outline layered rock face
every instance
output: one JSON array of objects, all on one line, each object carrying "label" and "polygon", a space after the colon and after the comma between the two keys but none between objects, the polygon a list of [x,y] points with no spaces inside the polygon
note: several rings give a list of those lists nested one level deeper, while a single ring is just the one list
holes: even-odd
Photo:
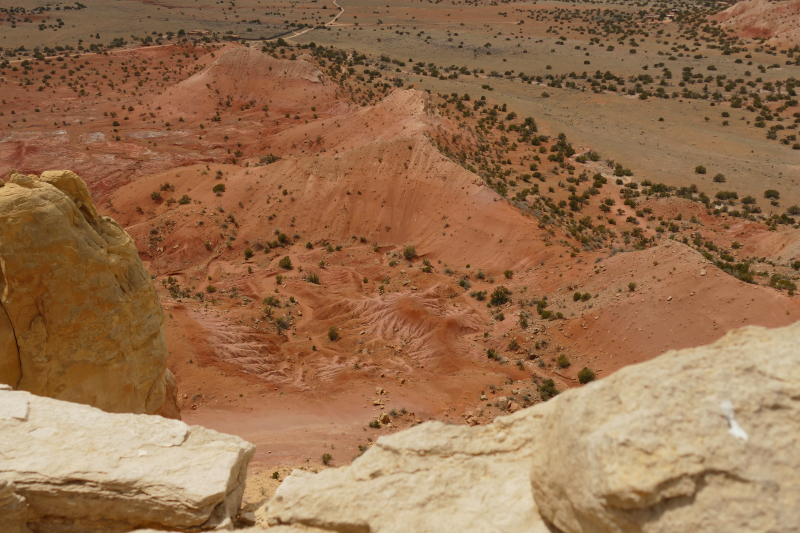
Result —
[{"label": "layered rock face", "polygon": [[126,414],[110,414],[91,407],[42,397],[0,386],[0,532],[22,533],[54,531],[70,533],[131,531],[140,528],[187,531],[230,527],[241,503],[247,466],[256,448],[239,438],[160,417]]},{"label": "layered rock face", "polygon": [[151,281],[128,234],[113,219],[98,214],[83,180],[70,171],[49,171],[40,176],[12,173],[10,180],[0,188],[0,382],[38,395],[91,405],[110,412],[163,414],[177,418],[174,379],[166,368],[165,317]]},{"label": "layered rock face", "polygon": [[258,512],[261,525],[285,526],[287,530],[385,533],[458,531],[465,532],[663,533],[679,531],[800,532],[800,428],[800,323],[776,330],[750,327],[732,332],[710,346],[667,353],[646,363],[627,367],[605,379],[562,394],[548,402],[496,420],[489,426],[472,428],[431,422],[382,439],[349,467],[313,474],[297,471],[285,479],[272,500]]}]

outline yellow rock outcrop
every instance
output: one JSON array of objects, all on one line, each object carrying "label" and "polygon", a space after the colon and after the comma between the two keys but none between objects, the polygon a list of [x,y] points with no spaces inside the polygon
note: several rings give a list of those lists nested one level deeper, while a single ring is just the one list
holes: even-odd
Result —
[{"label": "yellow rock outcrop", "polygon": [[135,244],[127,233],[110,217],[99,215],[83,180],[71,171],[48,171],[39,176],[14,173],[0,189],[0,382],[38,395],[95,406],[109,412],[119,412],[178,415],[174,403],[174,379],[166,368],[165,317],[152,282],[137,254]]}]

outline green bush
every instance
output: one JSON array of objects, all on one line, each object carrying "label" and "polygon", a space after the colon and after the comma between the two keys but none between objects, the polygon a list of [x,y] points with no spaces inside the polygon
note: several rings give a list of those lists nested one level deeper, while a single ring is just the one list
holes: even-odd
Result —
[{"label": "green bush", "polygon": [[553,379],[547,379],[539,386],[539,390],[540,396],[542,400],[546,401],[555,396],[559,394],[559,392],[556,388]]},{"label": "green bush", "polygon": [[190,203],[191,202],[191,198],[188,195],[184,194],[178,201],[179,204],[182,205],[186,205]]},{"label": "green bush", "polygon": [[777,200],[780,198],[780,194],[778,191],[774,190],[766,190],[764,193],[764,197],[767,199],[773,199]]},{"label": "green bush", "polygon": [[508,302],[511,294],[510,290],[503,286],[500,286],[495,289],[491,295],[490,301],[491,305],[495,306],[502,305]]},{"label": "green bush", "polygon": [[571,364],[566,355],[562,353],[562,354],[559,355],[557,359],[557,363],[560,368],[566,368],[570,366]]},{"label": "green bush", "polygon": [[511,270],[505,270],[504,273],[505,278],[507,279],[511,279],[513,276],[513,271]]},{"label": "green bush", "polygon": [[279,472],[275,471],[272,474],[272,479],[277,480],[279,479]]},{"label": "green bush", "polygon": [[214,293],[217,291],[216,287],[212,285],[208,285],[206,289],[207,292],[210,293]]},{"label": "green bush", "polygon": [[310,283],[313,283],[318,285],[320,284],[320,280],[319,275],[315,272],[313,272],[308,274],[307,279]]},{"label": "green bush", "polygon": [[226,191],[226,187],[223,183],[219,183],[214,186],[212,190],[215,194],[219,196],[220,195]]},{"label": "green bush", "polygon": [[578,374],[578,379],[581,384],[585,384],[595,380],[596,377],[594,372],[586,367],[584,367]]},{"label": "green bush", "polygon": [[330,453],[326,453],[322,455],[322,461],[325,466],[329,465],[333,458]]},{"label": "green bush", "polygon": [[695,167],[695,173],[698,174],[706,174],[707,172],[707,168],[701,165],[699,165]]},{"label": "green bush", "polygon": [[246,248],[244,252],[245,259],[248,260],[253,257],[254,252],[253,251],[251,248]]},{"label": "green bush", "polygon": [[329,340],[333,342],[337,341],[340,337],[337,326],[331,326],[328,331],[328,336]]},{"label": "green bush", "polygon": [[636,288],[637,284],[635,282],[631,282],[628,284],[628,288],[630,292],[634,292]]},{"label": "green bush", "polygon": [[724,174],[719,173],[713,177],[713,182],[718,183],[725,183],[726,181]]},{"label": "green bush", "polygon": [[289,270],[293,268],[291,260],[288,256],[284,256],[279,262],[279,266],[284,269]]},{"label": "green bush", "polygon": [[406,246],[403,251],[403,256],[405,259],[410,261],[417,256],[417,253],[414,246]]}]

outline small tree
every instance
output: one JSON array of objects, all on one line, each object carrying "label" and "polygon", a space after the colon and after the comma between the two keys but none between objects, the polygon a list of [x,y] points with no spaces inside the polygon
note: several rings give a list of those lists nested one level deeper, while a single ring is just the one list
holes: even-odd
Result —
[{"label": "small tree", "polygon": [[217,196],[221,196],[221,194],[225,192],[226,189],[224,184],[223,183],[219,183],[214,186],[212,190]]},{"label": "small tree", "polygon": [[546,401],[555,396],[559,394],[559,392],[556,388],[553,379],[547,379],[539,386],[539,390],[540,396],[542,400]]},{"label": "small tree", "polygon": [[595,380],[596,377],[594,372],[586,367],[584,367],[578,374],[578,379],[581,384],[585,384]]},{"label": "small tree", "polygon": [[724,175],[725,174],[719,173],[713,177],[713,182],[718,183],[724,183],[727,181]]},{"label": "small tree", "polygon": [[699,165],[695,167],[695,173],[698,174],[706,174],[707,172],[707,168],[701,165]]},{"label": "small tree", "polygon": [[764,193],[764,197],[767,199],[771,199],[778,200],[780,197],[780,193],[776,190],[766,190]]},{"label": "small tree", "polygon": [[328,336],[329,340],[333,342],[337,341],[340,337],[337,326],[331,326],[328,331]]},{"label": "small tree", "polygon": [[493,292],[491,296],[490,301],[493,306],[496,306],[504,304],[508,302],[511,292],[511,291],[503,286],[498,286]]}]

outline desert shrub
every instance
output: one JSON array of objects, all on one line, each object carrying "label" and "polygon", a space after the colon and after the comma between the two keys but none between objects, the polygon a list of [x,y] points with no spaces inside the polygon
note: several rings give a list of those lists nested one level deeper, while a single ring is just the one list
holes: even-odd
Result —
[{"label": "desert shrub", "polygon": [[502,305],[508,302],[511,292],[510,290],[503,286],[498,286],[493,292],[490,299],[490,303],[495,306]]},{"label": "desert shrub", "polygon": [[160,203],[163,199],[159,191],[153,191],[150,196],[153,201],[157,203]]},{"label": "desert shrub", "polygon": [[499,359],[499,355],[497,351],[492,348],[488,348],[486,352],[489,359]]},{"label": "desert shrub", "polygon": [[403,250],[403,256],[405,259],[410,261],[417,256],[417,253],[414,246],[406,246]]},{"label": "desert shrub", "polygon": [[527,329],[529,324],[526,317],[522,315],[520,315],[519,320],[519,324],[521,329]]},{"label": "desert shrub", "polygon": [[559,394],[559,392],[556,388],[553,379],[547,379],[539,386],[538,390],[540,394],[541,399],[545,401]]},{"label": "desert shrub", "polygon": [[595,380],[595,373],[591,370],[585,367],[578,373],[578,379],[581,384],[585,384]]},{"label": "desert shrub", "polygon": [[797,216],[795,215],[800,215],[800,206],[796,205],[792,205],[787,210],[787,214]]},{"label": "desert shrub", "polygon": [[559,355],[557,359],[557,363],[560,368],[566,368],[570,366],[571,364],[569,360],[566,355],[562,353],[562,354]]},{"label": "desert shrub", "polygon": [[636,288],[637,284],[635,282],[631,282],[628,284],[628,288],[630,292],[634,292]]},{"label": "desert shrub", "polygon": [[313,283],[318,285],[320,284],[320,280],[319,275],[315,272],[313,272],[308,274],[307,279],[310,283]]},{"label": "desert shrub", "polygon": [[511,351],[515,351],[519,348],[519,344],[518,341],[514,338],[512,338],[508,345],[508,349]]},{"label": "desert shrub", "polygon": [[381,428],[381,424],[380,423],[376,418],[369,423],[369,427],[376,429],[380,429]]},{"label": "desert shrub", "polygon": [[329,340],[333,342],[337,341],[340,337],[340,335],[336,326],[331,326],[328,331],[328,336]]},{"label": "desert shrub", "polygon": [[505,270],[504,273],[505,278],[507,279],[511,279],[513,276],[513,271],[511,270]]},{"label": "desert shrub", "polygon": [[695,173],[698,174],[705,174],[707,173],[707,169],[703,165],[699,165],[695,167]]},{"label": "desert shrub", "polygon": [[780,198],[780,194],[778,191],[774,190],[766,190],[764,193],[764,197],[767,199],[772,199],[777,200]]},{"label": "desert shrub", "polygon": [[322,461],[325,466],[329,465],[333,458],[330,453],[326,453],[322,455]]},{"label": "desert shrub", "polygon": [[279,266],[284,269],[289,270],[293,268],[291,260],[288,256],[284,256],[279,262]]},{"label": "desert shrub", "polygon": [[247,260],[253,257],[253,250],[250,248],[246,248],[244,252],[245,259]]},{"label": "desert shrub", "polygon": [[218,183],[220,184],[217,184],[213,187],[212,192],[213,192],[218,196],[225,192],[226,188],[224,184],[222,183]]},{"label": "desert shrub", "polygon": [[280,318],[276,319],[275,323],[279,330],[280,331],[286,330],[290,327],[291,323],[287,317],[278,317]]},{"label": "desert shrub", "polygon": [[277,297],[273,296],[267,296],[263,301],[262,303],[267,306],[274,307],[281,307],[280,301]]},{"label": "desert shrub", "polygon": [[208,285],[206,288],[206,292],[210,293],[214,293],[217,291],[216,287],[212,285]]},{"label": "desert shrub", "polygon": [[271,474],[272,479],[277,480],[279,479],[279,472],[275,471]]},{"label": "desert shrub", "polygon": [[484,301],[486,298],[486,291],[474,291],[469,294],[478,301]]},{"label": "desert shrub", "polygon": [[582,296],[580,292],[575,292],[573,295],[573,299],[574,301],[578,301],[580,300]]},{"label": "desert shrub", "polygon": [[725,183],[726,181],[724,174],[720,173],[719,173],[712,178],[713,182],[718,183]]}]

